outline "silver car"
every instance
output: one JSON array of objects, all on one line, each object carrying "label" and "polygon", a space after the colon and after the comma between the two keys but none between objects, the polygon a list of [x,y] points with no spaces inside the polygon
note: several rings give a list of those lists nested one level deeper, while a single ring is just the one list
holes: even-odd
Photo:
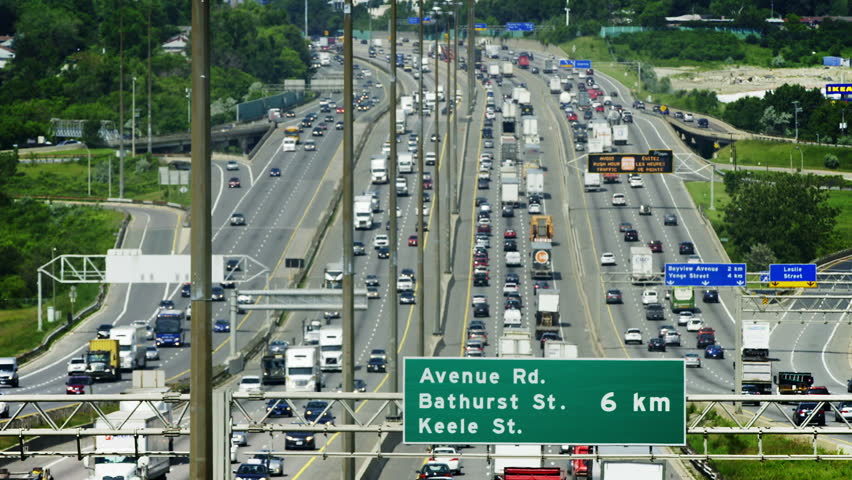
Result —
[{"label": "silver car", "polygon": [[155,346],[148,346],[146,349],[145,354],[146,360],[159,360],[159,351],[157,347]]},{"label": "silver car", "polygon": [[283,476],[284,460],[282,457],[275,456],[270,454],[269,450],[260,450],[260,453],[254,455],[253,459],[260,460],[262,464],[266,466],[271,476]]}]

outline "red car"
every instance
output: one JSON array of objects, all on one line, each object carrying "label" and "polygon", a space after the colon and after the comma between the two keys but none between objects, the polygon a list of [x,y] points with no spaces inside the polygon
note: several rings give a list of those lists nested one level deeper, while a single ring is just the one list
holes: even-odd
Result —
[{"label": "red car", "polygon": [[507,229],[504,233],[504,239],[514,239],[518,236],[517,235],[515,231],[511,229]]},{"label": "red car", "polygon": [[228,185],[230,189],[231,188],[240,188],[241,184],[240,179],[236,177],[232,177],[229,181]]},{"label": "red car", "polygon": [[490,235],[492,230],[490,224],[480,224],[478,225],[477,226],[477,233],[488,234]]},{"label": "red car", "polygon": [[572,112],[567,115],[567,120],[570,121],[578,121],[578,116],[576,113]]},{"label": "red car", "polygon": [[412,246],[413,247],[418,245],[418,239],[417,235],[410,235],[408,238],[408,246]]},{"label": "red car", "polygon": [[489,266],[489,260],[487,256],[475,256],[474,259],[474,267],[481,266]]},{"label": "red car", "polygon": [[596,106],[595,109],[596,112],[604,112],[604,106],[601,104],[600,104]]},{"label": "red car", "polygon": [[423,188],[426,190],[431,190],[433,185],[431,178],[424,178],[423,181]]},{"label": "red car", "polygon": [[91,386],[93,382],[92,377],[83,375],[72,375],[67,378],[66,383],[66,394],[73,395],[87,394],[87,387]]},{"label": "red car", "polygon": [[663,251],[663,246],[662,242],[658,240],[656,240],[649,242],[648,245],[650,249],[653,253],[662,253]]},{"label": "red car", "polygon": [[336,113],[339,114],[343,114],[345,110],[344,107],[337,107],[336,109]]}]

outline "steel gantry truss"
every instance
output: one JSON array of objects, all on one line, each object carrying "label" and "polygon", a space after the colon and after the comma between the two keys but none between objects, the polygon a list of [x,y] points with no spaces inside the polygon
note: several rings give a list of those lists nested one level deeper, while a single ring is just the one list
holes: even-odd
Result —
[{"label": "steel gantry truss", "polygon": [[[701,435],[703,448],[696,452],[663,451],[649,448],[647,453],[544,454],[549,459],[589,459],[773,460],[852,460],[852,453],[819,453],[817,443],[826,435],[852,434],[852,424],[842,416],[836,406],[839,402],[852,401],[852,394],[836,395],[768,395],[760,397],[759,407],[742,415],[734,412],[743,402],[755,403],[755,396],[727,394],[687,394],[686,399],[693,407],[688,418],[687,435]],[[19,439],[18,447],[0,452],[0,457],[61,456],[82,458],[89,456],[127,454],[127,452],[93,450],[88,448],[91,438],[98,435],[130,435],[137,439],[137,455],[181,457],[189,455],[188,450],[150,451],[142,449],[139,438],[149,436],[176,438],[189,436],[189,394],[167,393],[83,395],[69,410],[68,418],[81,411],[93,411],[96,417],[105,420],[109,428],[71,427],[66,419],[58,421],[49,415],[49,405],[69,403],[66,395],[6,395],[3,400],[19,405],[10,419],[0,426],[0,437],[13,437]],[[213,442],[224,473],[229,467],[230,434],[237,431],[270,434],[286,432],[305,431],[328,437],[340,432],[372,433],[379,439],[386,435],[401,435],[403,423],[386,421],[392,406],[404,414],[403,393],[268,392],[251,393],[216,391],[213,400]],[[158,413],[159,423],[149,428],[125,428],[124,422],[108,421],[104,406],[118,401],[130,402],[131,409],[123,405],[128,417],[144,406],[159,413],[157,405],[164,402],[172,407],[169,414]],[[273,454],[290,456],[422,458],[422,452],[396,453],[393,448],[344,451],[338,448],[319,451],[284,451],[283,445],[271,445]],[[308,422],[297,407],[307,400],[324,400],[328,402],[327,411],[347,411],[353,422],[340,424]],[[709,439],[718,435],[756,435],[758,450],[745,454],[728,454],[711,451]],[[764,439],[770,435],[793,435],[808,438],[813,451],[806,454],[781,453],[769,454],[764,452]],[[791,402],[812,401],[819,404],[807,420],[798,425],[784,404]],[[34,436],[53,437],[73,444],[72,448],[31,449],[23,440]],[[270,401],[288,404],[297,423],[274,421],[266,408]],[[843,419],[834,426],[814,426],[809,424],[821,408],[827,408],[826,416],[836,413]],[[480,451],[460,453],[465,458],[492,459],[493,453]],[[710,412],[726,417],[733,426],[712,425]],[[361,402],[373,402],[376,408],[362,409],[350,406]],[[772,420],[767,415],[774,411],[780,412],[782,420]],[[21,415],[27,407],[35,408],[36,414]],[[43,426],[30,426],[39,420]]]}]

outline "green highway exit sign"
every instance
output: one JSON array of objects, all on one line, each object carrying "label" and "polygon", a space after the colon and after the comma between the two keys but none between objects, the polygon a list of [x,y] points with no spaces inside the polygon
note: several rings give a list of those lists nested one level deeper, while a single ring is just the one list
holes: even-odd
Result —
[{"label": "green highway exit sign", "polygon": [[578,359],[574,360],[477,358],[405,358],[404,363],[404,442],[430,444],[519,444],[524,443],[614,445],[684,445],[686,437],[685,386],[684,362],[679,359],[624,360],[620,359]]}]

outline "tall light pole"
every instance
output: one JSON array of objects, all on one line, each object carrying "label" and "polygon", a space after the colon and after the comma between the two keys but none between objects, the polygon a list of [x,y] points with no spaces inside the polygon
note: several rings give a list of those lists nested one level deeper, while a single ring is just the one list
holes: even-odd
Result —
[{"label": "tall light pole", "polygon": [[309,38],[308,31],[308,0],[304,0],[304,36],[306,39]]},{"label": "tall light pole", "polygon": [[[417,268],[418,282],[416,288],[421,295],[415,305],[417,316],[415,342],[415,355],[422,357],[425,356],[425,268],[424,262],[425,238],[423,208],[424,204],[423,181],[418,181],[417,227],[418,240],[417,254]],[[424,37],[424,0],[418,0],[418,62],[417,66],[418,76],[418,99],[417,103],[419,123],[418,146],[418,171],[421,175],[424,170],[424,151],[425,119],[423,113],[425,101],[424,96],[424,90],[423,53],[425,48]],[[437,185],[437,174],[434,181]]]},{"label": "tall light pole", "polygon": [[466,0],[468,13],[467,26],[467,69],[468,85],[467,106],[468,114],[465,120],[469,123],[472,119],[474,90],[474,81],[475,55],[474,51],[475,43],[475,30],[474,26],[475,16],[475,4],[474,0]]},{"label": "tall light pole", "polygon": [[[398,158],[396,137],[397,92],[397,63],[396,59],[397,51],[397,0],[390,0],[391,6],[390,38],[391,68],[389,123],[390,155],[389,177],[395,184],[397,173],[397,164]],[[398,296],[396,288],[390,288],[389,309],[390,333],[388,347],[390,358],[389,366],[390,386],[390,392],[399,392],[398,378],[400,369],[397,343],[398,339]],[[390,214],[389,235],[390,250],[389,279],[394,282],[398,274],[398,229],[396,212],[397,206],[397,196],[395,188],[389,188],[389,210]],[[392,403],[388,416],[394,417],[398,416],[396,404]],[[418,170],[417,174],[422,176],[422,170]],[[418,245],[423,240],[418,237]],[[416,302],[423,302],[419,298]]]},{"label": "tall light pole", "polygon": [[124,198],[124,161],[125,157],[124,138],[124,122],[123,83],[124,79],[123,74],[123,41],[124,37],[123,32],[123,5],[120,1],[119,5],[120,13],[119,11],[120,24],[119,28],[120,32],[120,57],[119,64],[120,68],[119,83],[119,91],[120,115],[119,135],[120,139],[119,144],[119,198]]},{"label": "tall light pole", "polygon": [[189,130],[191,131],[191,95],[192,89],[191,87],[187,87],[186,89],[185,87],[185,92],[187,100],[187,121]]},{"label": "tall light pole", "polygon": [[566,0],[566,5],[565,9],[566,15],[566,24],[565,22],[566,27],[570,27],[570,0]]},{"label": "tall light pole", "polygon": [[134,156],[136,152],[135,141],[136,114],[136,107],[135,109],[136,101],[135,89],[137,78],[138,77],[134,76],[132,78],[132,102],[131,115],[132,119],[131,126],[131,156]]},{"label": "tall light pole", "polygon": [[[453,117],[453,128],[454,136],[458,137],[458,96],[459,42],[459,28],[460,14],[459,10],[460,0],[453,2],[454,8],[454,13],[453,22],[454,28],[453,43],[453,76],[452,89],[453,109],[452,113]],[[462,142],[457,141],[451,144],[452,150],[452,156],[450,172],[450,196],[451,214],[459,214],[459,193],[456,188],[458,161],[458,144]],[[452,273],[452,262],[448,260],[450,273]],[[451,244],[448,241],[448,250]]]},{"label": "tall light pole", "polygon": [[450,9],[451,2],[446,3],[446,32],[447,38],[445,55],[446,67],[445,95],[446,117],[446,128],[447,136],[446,145],[444,149],[448,165],[447,172],[447,184],[449,188],[443,217],[444,221],[443,238],[439,242],[444,242],[446,256],[443,273],[452,274],[450,236],[450,214],[453,201],[453,157],[455,132],[451,128],[452,105],[455,99],[455,93],[451,88],[451,67],[452,63],[451,56],[455,56],[455,46],[450,43],[454,41],[451,34],[450,21],[454,12]]},{"label": "tall light pole", "polygon": [[798,101],[792,101],[792,103],[794,107],[795,129],[795,140],[798,144],[799,137],[798,124],[798,113],[800,110],[799,106],[798,106],[800,102]]},{"label": "tall light pole", "polygon": [[802,149],[798,146],[794,147],[799,151],[800,155],[800,174],[803,169],[803,153]]},{"label": "tall light pole", "polygon": [[[434,91],[435,97],[434,130],[435,139],[434,146],[434,151],[436,159],[434,182],[434,188],[435,192],[433,209],[436,217],[437,234],[435,268],[435,315],[433,329],[433,333],[438,331],[440,323],[441,307],[441,282],[442,272],[441,263],[442,257],[441,232],[442,228],[441,215],[442,204],[441,199],[441,182],[440,168],[443,160],[440,155],[440,148],[441,142],[439,129],[440,109],[440,102],[438,90],[440,73],[439,64],[439,21],[433,20],[435,26],[434,49],[434,72],[435,86]],[[433,12],[435,18],[441,13],[441,9],[435,5]]]},{"label": "tall light pole", "polygon": [[91,153],[88,146],[84,144],[85,147],[87,152],[87,178],[88,192],[88,196],[91,196]]},{"label": "tall light pole", "polygon": [[147,83],[147,105],[148,109],[147,122],[147,153],[152,155],[152,80],[151,49],[151,6],[149,2],[147,15],[148,19],[148,37],[147,41],[148,55],[147,64],[148,62]]}]

